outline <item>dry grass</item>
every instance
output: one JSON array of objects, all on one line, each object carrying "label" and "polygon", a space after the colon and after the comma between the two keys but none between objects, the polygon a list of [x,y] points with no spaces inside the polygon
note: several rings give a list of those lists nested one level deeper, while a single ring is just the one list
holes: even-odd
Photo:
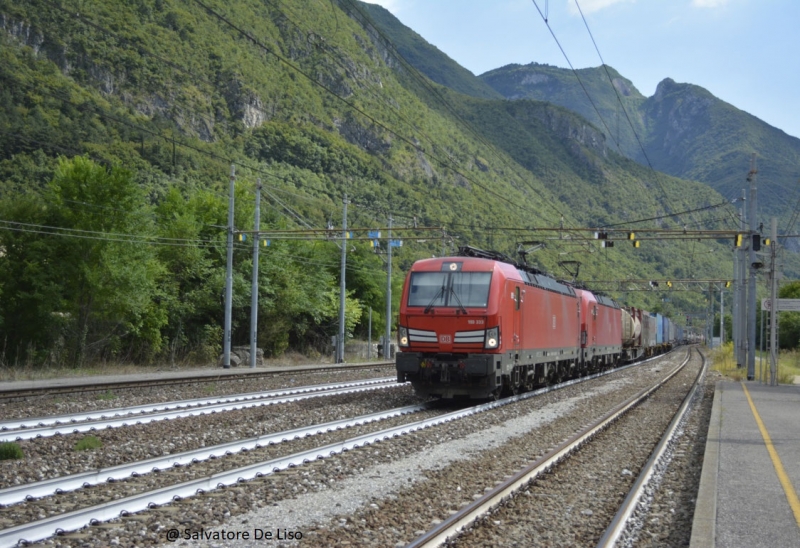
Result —
[{"label": "dry grass", "polygon": [[738,368],[733,355],[733,343],[728,343],[724,345],[710,350],[708,355],[712,365],[712,370],[717,371],[725,377],[729,379],[738,381],[746,379],[746,368]]},{"label": "dry grass", "polygon": [[[719,372],[728,379],[738,381],[746,379],[746,368],[738,368],[733,356],[733,343],[728,343],[722,347],[715,348],[709,352],[709,358],[712,363],[712,369]],[[800,376],[800,352],[796,350],[780,352],[778,359],[778,384],[793,384],[795,376]],[[769,377],[769,354],[765,352],[762,363],[760,353],[756,356],[755,367],[756,379],[766,381]]]}]

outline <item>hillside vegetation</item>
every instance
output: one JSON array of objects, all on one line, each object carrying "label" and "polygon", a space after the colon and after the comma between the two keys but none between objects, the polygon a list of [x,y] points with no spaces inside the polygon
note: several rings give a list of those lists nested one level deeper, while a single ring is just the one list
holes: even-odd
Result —
[{"label": "hillside vegetation", "polygon": [[[447,252],[466,244],[514,253],[519,242],[551,236],[533,228],[592,226],[657,218],[658,226],[717,226],[720,209],[675,216],[677,212],[719,204],[723,198],[707,187],[647,170],[612,151],[600,130],[565,109],[534,101],[512,102],[463,94],[438,84],[412,68],[359,2],[145,0],[0,0],[0,333],[3,364],[74,364],[109,359],[147,362],[177,360],[212,361],[221,350],[228,176],[235,165],[235,229],[253,230],[255,185],[262,182],[261,230],[341,228],[343,196],[348,195],[348,226],[385,230],[389,214],[405,245],[394,249],[393,291],[395,312],[404,272],[416,258]],[[325,351],[337,327],[340,248],[330,239],[273,239],[260,251],[258,344],[272,357],[290,349],[312,354]],[[542,268],[564,275],[557,263],[566,258],[582,261],[581,279],[719,276],[732,270],[724,242],[671,242],[600,250],[595,242],[555,239],[533,257]],[[347,261],[347,333],[365,338],[370,307],[373,333],[384,330],[386,270],[383,258],[366,240],[350,240]],[[236,243],[234,258],[234,345],[248,342],[252,239]],[[617,294],[624,300],[675,315],[705,309],[701,293],[677,292],[665,302],[660,294]]]}]

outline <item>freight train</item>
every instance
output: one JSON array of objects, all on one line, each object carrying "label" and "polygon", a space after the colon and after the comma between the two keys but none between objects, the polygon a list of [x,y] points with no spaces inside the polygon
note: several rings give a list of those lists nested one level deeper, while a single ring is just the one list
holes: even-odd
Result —
[{"label": "freight train", "polygon": [[484,399],[510,395],[667,351],[683,339],[682,329],[667,318],[635,308],[624,308],[610,298],[555,279],[535,269],[497,253],[463,246],[457,256],[416,261],[407,275],[401,298],[398,329],[397,378],[399,382],[411,382],[417,394],[448,399]]}]

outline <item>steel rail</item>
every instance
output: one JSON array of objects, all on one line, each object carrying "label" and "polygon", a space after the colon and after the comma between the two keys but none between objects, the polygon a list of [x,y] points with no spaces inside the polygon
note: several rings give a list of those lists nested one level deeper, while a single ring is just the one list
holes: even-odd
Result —
[{"label": "steel rail", "polygon": [[621,541],[630,540],[636,529],[641,523],[637,524],[632,521],[634,513],[650,505],[646,498],[652,495],[660,481],[660,473],[664,472],[672,457],[674,449],[686,423],[701,381],[707,370],[707,361],[704,355],[698,350],[702,359],[702,366],[691,389],[685,398],[645,466],[640,473],[620,508],[596,546],[605,548],[617,545]]},{"label": "steel rail", "polygon": [[672,378],[689,362],[690,352],[688,352],[685,361],[652,387],[644,390],[616,407],[590,425],[563,442],[552,450],[495,487],[480,498],[464,507],[429,531],[409,543],[405,548],[414,548],[442,546],[450,539],[454,538],[481,517],[485,515],[539,476],[550,470],[630,410],[638,405]]},{"label": "steel rail", "polygon": [[0,530],[0,548],[12,547],[22,543],[32,543],[52,536],[140,511],[186,497],[242,482],[368,445],[504,406],[552,391],[621,371],[645,363],[640,362],[619,368],[594,374],[530,392],[452,412],[436,417],[359,436],[343,441],[282,457],[147,492],[32,522]]},{"label": "steel rail", "polygon": [[[0,387],[0,399],[17,399],[50,394],[60,394],[105,391],[119,389],[139,388],[156,384],[160,386],[199,383],[203,382],[237,380],[272,376],[286,374],[294,374],[335,370],[344,370],[361,369],[394,365],[392,361],[384,361],[359,364],[350,364],[346,365],[336,364],[317,366],[300,366],[288,368],[258,369],[240,368],[241,371],[226,370],[203,375],[191,374],[184,376],[162,376],[157,379],[151,378],[147,379],[93,382],[87,378],[87,382],[83,384],[65,384],[27,387],[23,388],[15,387],[10,383]],[[20,385],[30,381],[15,381]]]},{"label": "steel rail", "polygon": [[415,413],[433,408],[432,403],[427,403],[377,412],[353,418],[345,419],[268,434],[261,436],[178,453],[81,473],[0,489],[0,507],[13,505],[24,501],[69,491],[92,485],[120,480],[174,467],[186,465],[239,452],[246,451],[325,433]]},{"label": "steel rail", "polygon": [[0,442],[14,441],[94,431],[107,428],[115,428],[143,424],[165,420],[198,416],[220,412],[266,406],[299,401],[306,399],[362,392],[373,390],[391,388],[399,385],[395,378],[390,381],[384,383],[332,389],[305,394],[285,396],[249,401],[216,404],[197,408],[170,410],[148,415],[115,418],[80,423],[49,426],[10,431],[0,434]]},{"label": "steel rail", "polygon": [[23,428],[36,428],[50,425],[73,424],[84,421],[110,419],[134,415],[140,415],[171,410],[267,398],[306,393],[326,390],[394,381],[396,377],[384,377],[355,381],[339,382],[270,390],[213,397],[199,398],[117,408],[109,408],[80,413],[32,418],[10,420],[0,422],[0,433]]}]

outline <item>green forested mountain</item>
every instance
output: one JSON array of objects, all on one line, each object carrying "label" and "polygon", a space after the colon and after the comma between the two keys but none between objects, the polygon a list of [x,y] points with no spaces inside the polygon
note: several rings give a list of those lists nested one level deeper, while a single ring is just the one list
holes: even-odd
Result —
[{"label": "green forested mountain", "polygon": [[[533,63],[529,65],[511,64],[482,74],[479,78],[510,100],[530,99],[548,102],[565,107],[579,114],[606,134],[609,146],[634,159],[639,147],[631,124],[641,136],[644,130],[643,120],[636,114],[646,99],[633,84],[611,67],[606,67],[608,71],[601,67],[576,70],[577,76],[571,71],[544,64]],[[632,113],[630,124],[624,110]],[[613,87],[608,83],[613,81]],[[587,92],[591,99],[587,99]]]},{"label": "green forested mountain", "polygon": [[[757,157],[760,221],[768,226],[770,217],[777,215],[781,232],[786,232],[798,198],[795,184],[798,178],[797,166],[800,159],[800,140],[718,99],[700,86],[676,83],[668,77],[660,83],[653,97],[646,98],[612,68],[607,66],[614,85],[613,89],[603,67],[577,70],[577,77],[571,70],[533,63],[528,65],[508,65],[478,76],[509,99],[529,98],[558,104],[580,114],[604,131],[626,156],[668,174],[705,183],[730,199],[739,197],[749,171],[752,153]],[[787,245],[800,251],[796,242],[790,240]],[[624,105],[629,117],[625,115],[619,104]],[[582,88],[589,90],[591,101]]]},{"label": "green forested mountain", "polygon": [[[580,227],[632,222],[632,226],[720,226],[720,207],[681,216],[673,214],[723,202],[714,190],[647,169],[615,153],[600,130],[564,108],[529,100],[512,102],[460,93],[425,76],[399,55],[404,40],[376,32],[375,11],[355,1],[310,3],[299,0],[0,0],[0,334],[3,364],[79,363],[86,360],[123,359],[146,361],[214,359],[220,349],[229,173],[235,167],[235,229],[253,230],[255,185],[262,182],[261,229],[271,231],[341,227],[343,196],[348,195],[348,227],[385,229],[389,214],[405,245],[393,250],[395,311],[404,272],[413,260],[468,244],[513,254],[519,242],[555,236],[535,258],[540,267],[560,275],[559,260],[580,260],[582,280],[660,277],[719,277],[732,270],[723,242],[664,242],[635,249],[623,243],[609,250],[566,234],[535,232],[534,227]],[[262,250],[259,274],[259,344],[270,356],[293,350],[311,353],[323,351],[337,328],[340,248],[333,241],[273,238]],[[347,332],[365,337],[371,307],[373,333],[383,331],[386,275],[383,258],[355,231],[347,257]],[[250,314],[251,239],[236,243],[234,258],[234,345],[247,343]],[[625,300],[673,315],[705,309],[701,293],[677,292],[667,303],[656,293],[617,294]]]}]

